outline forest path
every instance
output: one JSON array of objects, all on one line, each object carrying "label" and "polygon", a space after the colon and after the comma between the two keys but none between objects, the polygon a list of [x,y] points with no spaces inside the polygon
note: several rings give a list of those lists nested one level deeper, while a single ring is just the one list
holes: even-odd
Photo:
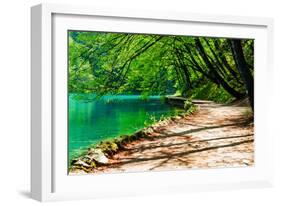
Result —
[{"label": "forest path", "polygon": [[250,108],[236,105],[226,105],[218,104],[208,101],[201,101],[199,100],[194,102],[198,106],[198,110],[195,114],[185,117],[180,117],[168,122],[160,123],[154,127],[154,131],[146,138],[140,139],[127,144],[124,151],[120,151],[109,159],[109,164],[97,168],[94,172],[122,172],[145,171],[170,170],[192,168],[205,168],[250,166],[254,164],[254,140],[253,135],[254,131],[252,119],[247,114]]}]

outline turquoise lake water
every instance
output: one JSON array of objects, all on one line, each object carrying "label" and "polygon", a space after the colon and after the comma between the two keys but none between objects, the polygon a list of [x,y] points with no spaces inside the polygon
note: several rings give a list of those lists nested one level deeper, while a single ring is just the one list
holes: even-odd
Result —
[{"label": "turquoise lake water", "polygon": [[77,95],[71,94],[69,96],[69,118],[68,122],[69,148],[68,146],[69,154],[69,159],[71,159],[87,149],[91,145],[95,144],[103,140],[108,139],[127,134],[131,134],[140,129],[145,127],[146,123],[151,122],[151,118],[153,117],[157,120],[159,120],[161,116],[170,116],[181,111],[181,110],[165,103],[161,101],[159,96],[150,96],[147,100],[143,100],[140,95],[108,95],[98,100],[93,100],[93,94],[82,95],[82,98],[77,98]]}]

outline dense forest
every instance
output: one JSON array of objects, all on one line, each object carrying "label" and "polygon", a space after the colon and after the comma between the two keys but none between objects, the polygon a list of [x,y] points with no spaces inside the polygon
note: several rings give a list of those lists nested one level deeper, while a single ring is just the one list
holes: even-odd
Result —
[{"label": "dense forest", "polygon": [[254,82],[253,78],[254,68],[254,40],[250,39],[234,39],[202,37],[175,36],[169,35],[136,34],[69,31],[69,73],[68,88],[70,93],[95,93],[99,97],[108,94],[140,94],[144,97],[151,95],[158,95],[163,96],[168,94],[172,94],[189,98],[193,98],[213,100],[217,102],[227,102],[248,97],[252,108],[254,111]]}]

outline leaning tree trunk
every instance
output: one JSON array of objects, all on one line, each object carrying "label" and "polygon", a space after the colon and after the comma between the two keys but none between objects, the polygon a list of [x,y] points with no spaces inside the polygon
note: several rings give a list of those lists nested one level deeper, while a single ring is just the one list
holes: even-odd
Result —
[{"label": "leaning tree trunk", "polygon": [[235,63],[238,70],[243,80],[246,87],[247,92],[252,109],[254,112],[254,80],[252,75],[247,65],[247,63],[244,57],[241,40],[237,39],[233,39],[229,41],[232,48],[233,55],[235,59]]},{"label": "leaning tree trunk", "polygon": [[200,54],[200,55],[208,68],[214,75],[217,80],[224,89],[230,94],[234,97],[238,99],[241,99],[244,95],[241,93],[237,91],[228,84],[220,75],[217,71],[216,69],[209,60],[207,54],[206,54],[204,49],[199,39],[197,37],[195,40],[195,44]]}]

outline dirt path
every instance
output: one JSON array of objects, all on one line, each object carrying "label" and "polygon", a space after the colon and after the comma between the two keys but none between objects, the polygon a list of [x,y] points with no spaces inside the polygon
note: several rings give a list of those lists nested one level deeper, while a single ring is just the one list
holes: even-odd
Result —
[{"label": "dirt path", "polygon": [[154,132],[150,134],[150,138],[142,139],[133,142],[126,145],[125,150],[118,153],[109,159],[109,165],[100,167],[93,172],[117,172],[169,170],[179,169],[194,168],[234,167],[241,166],[251,166],[254,162],[254,150],[253,127],[253,123],[246,114],[249,108],[238,106],[229,106],[221,105],[206,101],[197,101],[198,111],[191,116],[178,118],[168,123],[163,123],[154,127]]}]

